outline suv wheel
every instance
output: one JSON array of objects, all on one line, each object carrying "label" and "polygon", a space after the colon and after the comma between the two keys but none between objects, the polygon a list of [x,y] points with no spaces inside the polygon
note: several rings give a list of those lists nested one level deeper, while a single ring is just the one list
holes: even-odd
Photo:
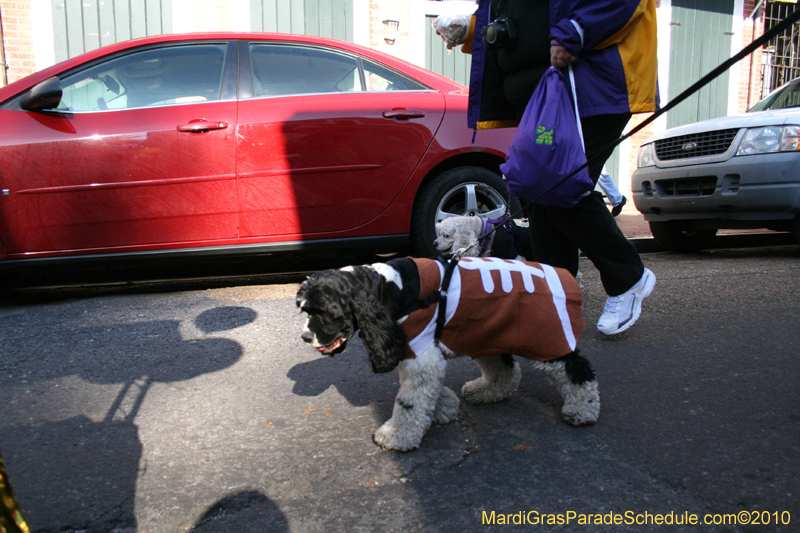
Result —
[{"label": "suv wheel", "polygon": [[791,225],[793,235],[796,241],[800,244],[800,213],[795,216],[795,217],[792,221],[792,227]]},{"label": "suv wheel", "polygon": [[[436,237],[435,224],[443,219],[454,216],[479,216],[496,219],[505,215],[508,210],[509,198],[503,178],[486,168],[470,166],[455,168],[445,172],[428,183],[418,194],[414,207],[411,223],[411,237],[412,253],[421,257],[436,257],[440,254],[433,243]],[[519,210],[519,202],[514,198],[512,202],[512,212]]]},{"label": "suv wheel", "polygon": [[675,252],[694,252],[711,247],[714,241],[717,231],[716,229],[696,229],[693,221],[674,220],[676,221],[654,222],[649,222],[652,235],[657,243],[668,250]]}]

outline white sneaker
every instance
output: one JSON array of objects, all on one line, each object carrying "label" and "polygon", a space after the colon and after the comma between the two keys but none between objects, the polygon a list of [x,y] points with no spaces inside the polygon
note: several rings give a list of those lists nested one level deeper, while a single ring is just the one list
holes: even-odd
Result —
[{"label": "white sneaker", "polygon": [[656,283],[656,277],[649,269],[645,268],[642,278],[630,289],[621,295],[609,297],[604,307],[604,311],[598,322],[597,327],[600,332],[606,335],[612,335],[624,331],[633,325],[640,316],[642,300],[650,295]]}]

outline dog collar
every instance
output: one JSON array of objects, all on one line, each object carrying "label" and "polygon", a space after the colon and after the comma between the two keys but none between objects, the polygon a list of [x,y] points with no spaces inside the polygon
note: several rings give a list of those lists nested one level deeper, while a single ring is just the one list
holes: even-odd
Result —
[{"label": "dog collar", "polygon": [[481,246],[479,255],[483,256],[489,247],[493,234],[493,221],[490,219],[483,219],[483,224],[482,228],[481,233],[485,235],[481,242]]}]

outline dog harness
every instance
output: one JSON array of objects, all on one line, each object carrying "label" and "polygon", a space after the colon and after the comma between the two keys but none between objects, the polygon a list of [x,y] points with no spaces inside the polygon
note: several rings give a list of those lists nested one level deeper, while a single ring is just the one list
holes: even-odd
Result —
[{"label": "dog harness", "polygon": [[[575,351],[577,340],[584,329],[581,311],[582,295],[578,283],[568,271],[543,264],[513,260],[468,257],[460,259],[453,270],[443,306],[438,301],[428,307],[411,312],[400,324],[408,339],[406,358],[412,358],[428,349],[435,340],[437,319],[442,307],[446,308],[441,336],[442,343],[455,352],[473,357],[510,353],[532,359],[544,361],[561,357]],[[446,269],[440,262],[429,259],[411,258],[418,268],[420,279],[420,301],[440,290]]]},{"label": "dog harness", "polygon": [[481,241],[479,256],[483,256],[488,250],[494,234],[495,233],[494,228],[495,225],[502,225],[505,229],[505,225],[510,219],[503,218],[497,219],[493,219],[483,218],[482,233],[484,237]]},{"label": "dog harness", "polygon": [[[482,234],[478,237],[481,246],[478,255],[512,259],[520,255],[527,256],[529,251],[530,243],[527,229],[523,229],[516,225],[510,215],[499,219],[483,219]],[[504,231],[500,231],[501,226]]]}]

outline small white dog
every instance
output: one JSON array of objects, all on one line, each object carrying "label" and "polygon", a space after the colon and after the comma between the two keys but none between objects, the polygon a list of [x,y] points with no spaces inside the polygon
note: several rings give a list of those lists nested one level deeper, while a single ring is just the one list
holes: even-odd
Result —
[{"label": "small white dog", "polygon": [[[476,216],[453,216],[445,219],[434,226],[437,234],[434,244],[442,254],[452,254],[459,250],[465,249],[492,228],[486,219]],[[523,228],[512,221],[511,233],[508,232],[506,226],[500,227],[479,243],[466,251],[462,256],[469,257],[496,257],[504,259],[528,260],[517,252],[531,252],[530,244],[527,227]],[[577,281],[582,284],[582,272],[578,272],[576,276]]]},{"label": "small white dog", "polygon": [[[437,235],[434,244],[441,253],[454,253],[459,250],[465,249],[493,228],[492,224],[486,219],[478,216],[457,216],[447,218],[435,224],[435,228]],[[476,245],[471,248],[463,255],[467,257],[498,257],[504,259],[511,259],[526,260],[523,256],[518,253],[515,240],[506,231],[505,227],[500,226]],[[523,232],[524,238],[528,237]]]}]

